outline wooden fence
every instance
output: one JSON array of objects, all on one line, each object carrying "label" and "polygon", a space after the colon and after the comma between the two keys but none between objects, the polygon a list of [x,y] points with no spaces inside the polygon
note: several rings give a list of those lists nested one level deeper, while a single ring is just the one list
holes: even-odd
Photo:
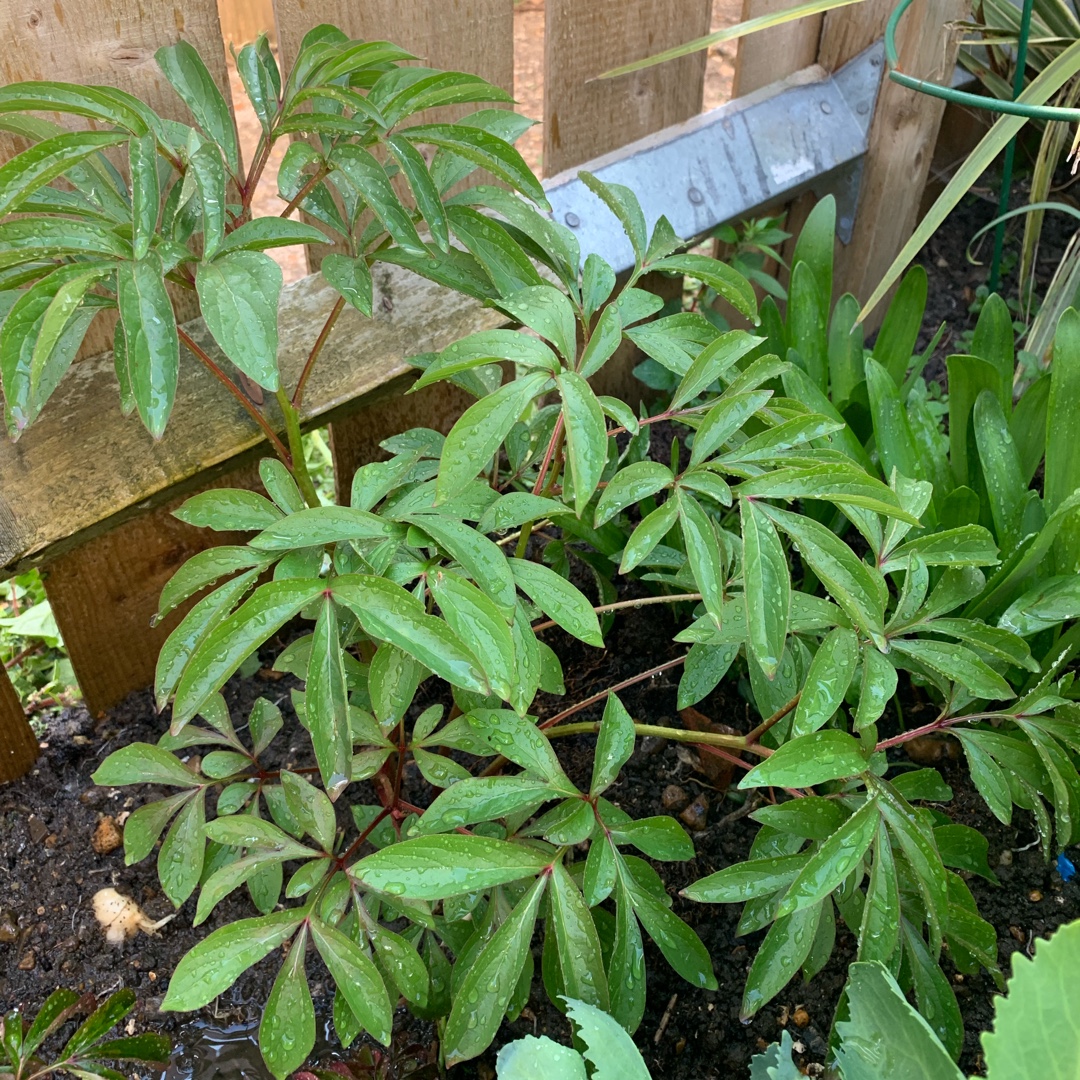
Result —
[{"label": "wooden fence", "polygon": [[[155,445],[138,424],[121,420],[108,356],[101,338],[63,382],[37,423],[15,444],[0,443],[0,579],[38,564],[88,707],[96,715],[152,681],[157,651],[180,614],[150,629],[161,587],[181,563],[208,544],[233,540],[181,525],[169,513],[187,493],[210,485],[255,483],[254,461],[264,452],[256,426],[197,364],[184,364],[170,431]],[[270,32],[287,66],[308,28],[329,21],[356,38],[394,40],[436,67],[469,70],[512,90],[514,69],[513,0],[273,0],[221,0],[221,16],[214,0],[56,0],[48,4],[0,0],[5,47],[0,58],[0,80],[53,79],[115,85],[139,96],[164,115],[181,116],[184,107],[155,67],[154,51],[183,38],[200,50],[229,100],[226,41],[238,46],[261,30]],[[712,0],[546,0],[543,169],[549,176],[697,114],[701,108],[705,61],[702,53],[614,81],[589,81],[600,72],[707,33]],[[464,405],[443,391],[400,398],[410,379],[406,356],[442,347],[460,335],[499,324],[498,314],[387,266],[376,269],[376,318],[342,317],[307,392],[304,419],[309,426],[329,422],[337,476],[348,478],[388,434],[418,423],[447,428]],[[942,110],[934,101],[886,82],[878,96],[853,243],[838,250],[837,288],[865,295],[913,228]],[[866,0],[859,4],[742,42],[735,77],[736,94],[749,93],[815,62],[832,72],[880,37],[893,0]],[[963,0],[922,0],[906,21],[900,46],[903,69],[931,76],[950,70],[954,57],[941,26],[961,13]],[[334,294],[313,275],[286,288],[281,321],[283,371],[293,368],[309,326],[326,315]],[[22,775],[36,759],[37,745],[6,675],[0,670],[0,781]],[[790,4],[792,0],[744,0],[744,18]],[[789,219],[797,225],[809,206],[795,203]],[[0,144],[0,162],[12,150]]]}]

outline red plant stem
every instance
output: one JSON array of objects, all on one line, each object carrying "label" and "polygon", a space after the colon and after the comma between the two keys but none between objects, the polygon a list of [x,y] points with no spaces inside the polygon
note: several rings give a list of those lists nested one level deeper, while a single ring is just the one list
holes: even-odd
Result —
[{"label": "red plant stem", "polygon": [[746,738],[747,744],[757,743],[762,735],[796,708],[801,696],[801,690],[787,703],[747,734]]},{"label": "red plant stem", "polygon": [[562,435],[564,421],[562,412],[560,412],[541,465],[532,494],[540,495],[560,437]]},{"label": "red plant stem", "polygon": [[272,139],[265,133],[260,136],[258,150],[241,191],[243,212],[241,218],[249,211],[258,182],[269,158],[272,147]]},{"label": "red plant stem", "polygon": [[[698,593],[648,597],[617,602],[593,607],[594,612],[599,614],[624,609],[629,609],[658,604],[685,601],[698,601],[702,599],[702,594]],[[533,633],[537,633],[554,627],[558,624],[553,620],[549,620],[532,626]]]},{"label": "red plant stem", "polygon": [[4,663],[5,670],[9,670],[14,667],[27,657],[43,648],[43,642],[37,642],[27,646],[17,653]]},{"label": "red plant stem", "polygon": [[[687,415],[692,415],[706,410],[712,406],[715,402],[711,402],[707,405],[699,406],[678,410],[671,410],[649,417],[638,420],[639,427]],[[607,430],[608,437],[627,432],[627,428],[622,426]]]},{"label": "red plant stem", "polygon": [[298,411],[301,407],[305,386],[315,363],[346,302],[343,296],[339,296],[329,314],[308,356],[292,397],[292,405]]},{"label": "red plant stem", "polygon": [[336,861],[339,869],[344,869],[345,864],[353,857],[367,838],[374,830],[391,812],[392,808],[388,806],[383,808],[350,846]]},{"label": "red plant stem", "polygon": [[182,327],[178,327],[179,338],[184,344],[223,384],[240,402],[262,429],[283,463],[292,470],[292,458],[284,444],[266,419],[244,393]]},{"label": "red plant stem", "polygon": [[976,713],[951,718],[941,717],[932,722],[877,743],[875,750],[880,751],[902,744],[925,735],[947,730],[957,724],[995,717],[1000,717],[1016,719],[1017,714],[987,713]]},{"label": "red plant stem", "polygon": [[539,729],[545,730],[556,725],[565,719],[606,698],[610,695],[685,663],[686,654],[675,659],[654,667],[595,694],[581,701],[540,724]]},{"label": "red plant stem", "polygon": [[324,165],[314,173],[311,178],[307,181],[279,215],[282,218],[287,218],[302,202],[313,189],[332,171]]}]

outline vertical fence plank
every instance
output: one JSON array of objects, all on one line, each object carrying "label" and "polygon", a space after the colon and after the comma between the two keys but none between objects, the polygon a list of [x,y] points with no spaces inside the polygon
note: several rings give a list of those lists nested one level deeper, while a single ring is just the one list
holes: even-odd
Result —
[{"label": "vertical fence plank", "polygon": [[[823,18],[820,14],[753,34],[740,40],[737,51],[732,93],[734,97],[743,96],[771,83],[782,79],[815,62],[817,58]],[[741,20],[744,21],[796,6],[794,0],[743,0]]]},{"label": "vertical fence plank", "polygon": [[221,34],[227,51],[230,45],[238,51],[243,45],[255,40],[261,33],[266,33],[272,41],[276,41],[276,27],[272,0],[217,0],[221,27]]},{"label": "vertical fence plank", "polygon": [[4,668],[0,666],[0,784],[17,779],[28,771],[38,757],[38,743],[16,693]]},{"label": "vertical fence plank", "polygon": [[646,57],[709,32],[711,0],[547,0],[543,172],[549,176],[619,147],[666,126],[685,120],[700,111],[706,56],[703,52],[613,80],[589,81],[610,68]]},{"label": "vertical fence plank", "polygon": [[[281,56],[286,67],[293,61],[304,33],[321,21],[335,24],[352,37],[370,40],[388,39],[413,52],[425,66],[472,72],[505,89],[513,92],[513,0],[365,0],[360,4],[347,0],[321,0],[316,9],[303,0],[275,0]],[[365,408],[353,416],[329,426],[339,495],[347,501],[353,472],[361,464],[381,455],[377,444],[390,435],[413,426],[430,426],[446,432],[472,399],[450,387],[437,387],[413,397],[399,397]],[[469,113],[480,106],[468,105],[439,111],[442,118]]]},{"label": "vertical fence plank", "polygon": [[[58,623],[88,709],[94,715],[121,702],[130,692],[152,684],[158,653],[167,636],[191,606],[190,601],[153,628],[150,624],[163,586],[186,559],[210,546],[245,542],[248,534],[229,534],[194,528],[175,519],[170,513],[194,492],[117,526],[50,562],[43,575],[46,591]],[[225,475],[206,487],[257,487],[258,473],[252,465]]]},{"label": "vertical fence plank", "polygon": [[[871,128],[852,242],[838,251],[835,278],[837,295],[849,290],[864,300],[883,275],[915,227],[945,102],[900,86],[885,77],[882,83]],[[945,28],[947,23],[962,18],[966,8],[965,0],[918,0],[901,24],[897,42],[901,70],[917,77],[948,81],[956,61],[958,36]],[[885,23],[894,5],[892,0],[869,0],[862,4],[830,12],[825,19],[818,62],[833,71],[883,35]],[[877,327],[885,310],[882,304],[868,321],[867,330]]]}]

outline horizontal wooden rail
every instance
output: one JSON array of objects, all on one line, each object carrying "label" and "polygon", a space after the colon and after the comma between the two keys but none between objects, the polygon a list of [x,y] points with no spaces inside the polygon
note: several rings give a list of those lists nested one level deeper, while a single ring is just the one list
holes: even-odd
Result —
[{"label": "horizontal wooden rail", "polygon": [[[136,419],[121,417],[111,354],[105,354],[74,365],[36,421],[16,443],[0,439],[0,578],[48,560],[183,490],[183,485],[195,486],[268,450],[257,425],[220,383],[190,355],[183,357],[175,408],[165,436],[156,444]],[[304,419],[308,426],[325,423],[404,391],[411,377],[408,356],[441,349],[463,335],[504,324],[502,314],[394,266],[375,266],[374,317],[370,320],[348,307],[338,321],[304,394]],[[294,385],[315,335],[338,295],[317,274],[286,287],[279,320],[281,369],[286,386]],[[203,347],[221,357],[200,319],[185,328]],[[267,393],[264,408],[273,425],[282,427],[273,396]]]}]

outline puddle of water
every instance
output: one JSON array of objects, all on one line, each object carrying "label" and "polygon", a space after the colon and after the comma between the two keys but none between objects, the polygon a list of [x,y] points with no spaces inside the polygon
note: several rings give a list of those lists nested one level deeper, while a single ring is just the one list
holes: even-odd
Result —
[{"label": "puddle of water", "polygon": [[195,1022],[184,1029],[177,1039],[169,1068],[163,1073],[154,1074],[149,1080],[274,1080],[263,1062],[257,1045],[259,1021],[254,1020],[250,1022],[218,1026],[203,1022]]}]

